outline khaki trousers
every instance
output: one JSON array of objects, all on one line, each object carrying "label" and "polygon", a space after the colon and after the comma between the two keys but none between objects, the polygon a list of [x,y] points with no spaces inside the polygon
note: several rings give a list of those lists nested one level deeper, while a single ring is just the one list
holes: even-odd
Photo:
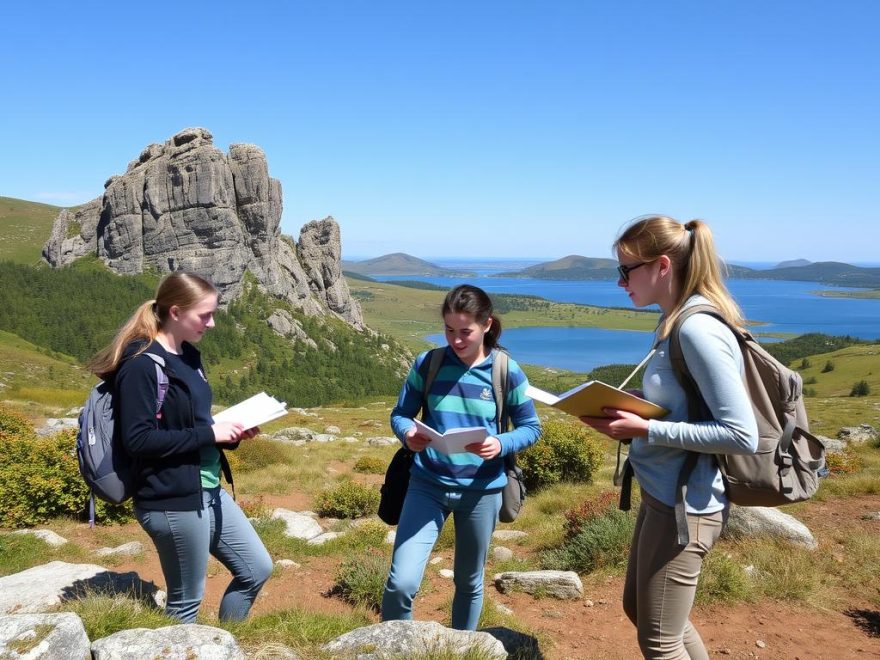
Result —
[{"label": "khaki trousers", "polygon": [[690,542],[686,547],[677,544],[676,523],[673,508],[665,505],[642,490],[642,498],[630,551],[623,597],[623,606],[626,614],[637,627],[639,645],[644,657],[652,659],[708,659],[709,657],[701,638],[689,619],[703,559],[719,537],[727,518],[728,509],[716,513],[701,515],[687,514]]}]

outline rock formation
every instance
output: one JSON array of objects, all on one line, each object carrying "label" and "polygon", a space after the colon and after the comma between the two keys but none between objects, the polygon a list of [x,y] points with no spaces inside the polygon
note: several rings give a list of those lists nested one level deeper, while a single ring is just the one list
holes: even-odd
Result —
[{"label": "rock formation", "polygon": [[308,223],[301,231],[299,245],[281,235],[282,192],[280,182],[270,177],[264,151],[253,145],[231,144],[228,156],[213,146],[211,133],[203,128],[185,129],[164,143],[149,145],[121,176],[113,176],[106,182],[103,196],[75,209],[60,211],[42,255],[54,267],[64,266],[86,255],[96,255],[112,270],[121,274],[141,273],[145,268],[165,273],[186,268],[210,279],[228,301],[242,292],[244,273],[250,271],[262,289],[309,315],[324,315],[329,310],[358,329],[365,328],[360,306],[351,296],[340,267],[341,247],[339,226],[331,217]]}]

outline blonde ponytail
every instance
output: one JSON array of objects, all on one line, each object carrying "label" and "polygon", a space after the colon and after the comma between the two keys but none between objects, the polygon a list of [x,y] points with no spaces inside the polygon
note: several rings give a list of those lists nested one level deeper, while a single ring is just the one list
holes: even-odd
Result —
[{"label": "blonde ponytail", "polygon": [[122,327],[110,344],[98,352],[87,365],[88,370],[104,380],[118,368],[124,351],[129,344],[136,341],[142,341],[143,345],[137,354],[143,351],[156,338],[163,324],[168,318],[171,307],[175,306],[185,310],[197,304],[208,295],[217,295],[217,290],[210,282],[192,273],[178,271],[167,276],[159,284],[155,298],[142,303]]}]

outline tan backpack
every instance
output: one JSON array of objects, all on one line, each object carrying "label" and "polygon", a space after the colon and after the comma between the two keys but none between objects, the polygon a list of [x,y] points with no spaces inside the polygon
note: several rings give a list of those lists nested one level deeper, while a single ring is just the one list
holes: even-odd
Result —
[{"label": "tan backpack", "polygon": [[[686,391],[689,403],[689,420],[694,421],[713,419],[689,371],[681,350],[679,335],[681,326],[687,318],[698,313],[710,314],[728,326],[737,338],[744,359],[744,381],[758,425],[759,439],[757,453],[748,455],[720,454],[714,455],[724,479],[728,499],[732,503],[745,506],[777,506],[807,500],[818,490],[819,479],[825,470],[825,445],[810,433],[804,402],[801,376],[781,363],[760,346],[751,334],[731,326],[711,305],[696,305],[681,311],[669,335],[669,356],[678,381]],[[698,453],[690,452],[678,479],[676,510],[680,543],[687,543],[687,528],[684,503],[688,478],[699,457]]]}]

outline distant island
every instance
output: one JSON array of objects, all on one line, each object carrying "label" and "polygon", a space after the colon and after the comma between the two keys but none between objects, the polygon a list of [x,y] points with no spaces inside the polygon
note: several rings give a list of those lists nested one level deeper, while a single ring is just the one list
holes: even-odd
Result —
[{"label": "distant island", "polygon": [[356,261],[342,260],[342,267],[344,271],[360,275],[415,276],[464,277],[472,277],[476,274],[472,272],[463,272],[451,269],[443,268],[427,261],[404,253],[394,253],[363,261]]},{"label": "distant island", "polygon": [[[731,264],[727,265],[728,277],[735,279],[762,279],[815,282],[828,285],[859,288],[880,289],[880,268],[866,268],[839,262],[812,262],[802,259],[781,262],[771,269],[757,269]],[[617,280],[616,260],[600,258],[591,258],[578,255],[570,255],[560,259],[535,265],[518,271],[494,274],[493,277],[531,278],[549,280]]]},{"label": "distant island", "polygon": [[531,266],[518,271],[499,273],[491,275],[491,277],[528,278],[550,280],[605,280],[617,278],[617,261],[609,258],[591,258],[578,255],[570,255],[560,259]]}]

